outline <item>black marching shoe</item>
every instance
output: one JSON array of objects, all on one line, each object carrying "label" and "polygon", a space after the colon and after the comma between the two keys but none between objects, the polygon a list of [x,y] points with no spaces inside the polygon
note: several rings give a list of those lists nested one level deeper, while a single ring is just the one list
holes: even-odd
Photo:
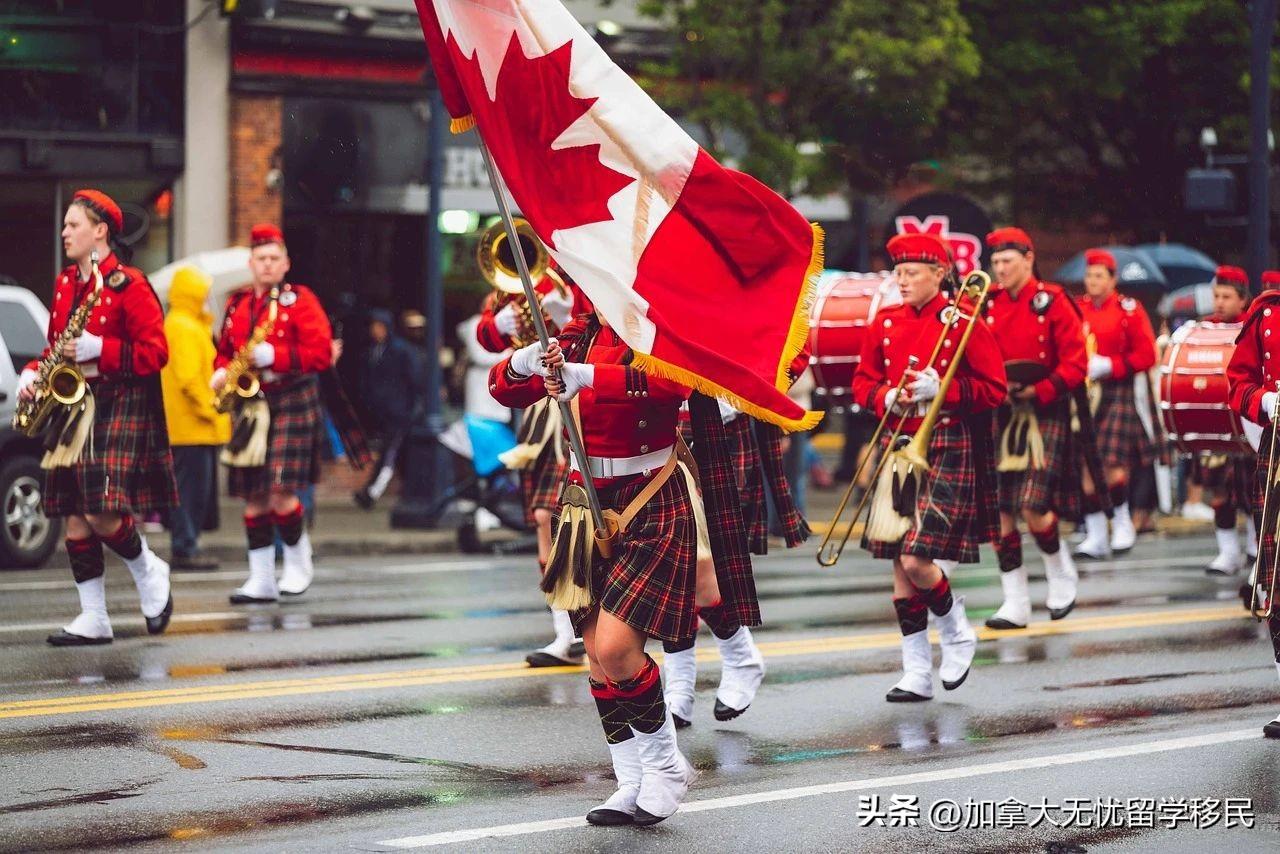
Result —
[{"label": "black marching shoe", "polygon": [[715,719],[722,722],[732,720],[743,714],[750,707],[748,706],[742,709],[735,709],[723,703],[717,698],[715,702],[713,712]]},{"label": "black marching shoe", "polygon": [[[1076,600],[1074,600],[1066,606],[1059,608],[1049,608],[1050,619],[1054,621],[1060,620],[1065,618],[1073,611],[1076,606]],[[990,620],[986,625],[991,626]]]},{"label": "black marching shoe", "polygon": [[682,729],[690,727],[692,722],[673,713],[672,712],[672,717],[674,724],[677,729]]},{"label": "black marching shoe", "polygon": [[355,504],[366,511],[372,510],[376,504],[376,500],[370,495],[366,489],[362,489],[353,493],[352,497]]},{"label": "black marching shoe", "polygon": [[636,824],[634,816],[618,810],[598,808],[590,811],[586,816],[586,821],[593,826],[612,827]]},{"label": "black marching shoe", "polygon": [[886,701],[893,703],[905,703],[926,702],[931,700],[932,698],[894,687],[886,695]]},{"label": "black marching shoe", "polygon": [[103,638],[94,638],[73,634],[62,629],[57,632],[48,636],[47,643],[53,646],[62,647],[104,645],[111,644],[113,639],[109,637]]},{"label": "black marching shoe", "polygon": [[1264,737],[1271,739],[1280,739],[1280,717],[1277,717],[1276,719],[1266,724],[1263,729]]},{"label": "black marching shoe", "polygon": [[158,635],[164,632],[169,624],[173,612],[174,604],[171,593],[167,600],[165,607],[160,614],[154,617],[145,617],[147,632],[152,635]]}]

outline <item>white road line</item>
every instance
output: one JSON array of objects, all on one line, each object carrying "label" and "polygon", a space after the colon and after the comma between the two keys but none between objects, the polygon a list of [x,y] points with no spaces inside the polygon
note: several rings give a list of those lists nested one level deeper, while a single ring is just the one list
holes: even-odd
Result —
[{"label": "white road line", "polygon": [[[1107,748],[913,773],[775,790],[696,801],[684,804],[679,810],[683,813],[702,812],[826,795],[892,787],[902,787],[1020,771],[1033,771],[1100,760],[1110,760],[1259,739],[1258,729],[1213,732],[1196,736],[1160,740]],[[513,837],[588,826],[583,817],[564,818],[445,832],[380,841],[376,845],[399,849],[423,848],[495,838]]]}]

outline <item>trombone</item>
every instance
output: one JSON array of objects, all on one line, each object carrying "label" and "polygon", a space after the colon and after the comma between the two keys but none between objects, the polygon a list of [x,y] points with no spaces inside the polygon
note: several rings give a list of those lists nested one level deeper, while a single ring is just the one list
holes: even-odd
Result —
[{"label": "trombone", "polygon": [[[1259,540],[1265,540],[1267,530],[1275,531],[1276,523],[1275,515],[1280,514],[1280,496],[1272,497],[1280,483],[1280,459],[1277,455],[1277,433],[1280,433],[1280,427],[1275,422],[1274,413],[1268,413],[1272,416],[1271,431],[1267,461],[1268,480],[1263,502],[1262,523],[1258,532]],[[1250,584],[1251,592],[1250,613],[1259,621],[1268,620],[1274,612],[1277,586],[1277,571],[1280,571],[1280,543],[1273,550],[1270,585],[1264,602],[1259,602],[1260,585],[1256,570]],[[1259,548],[1259,567],[1263,556],[1263,550]],[[1280,394],[1280,380],[1276,385],[1276,391]]]},{"label": "trombone", "polygon": [[568,296],[568,288],[562,278],[551,268],[549,254],[526,219],[515,217],[514,222],[519,249],[509,241],[504,223],[499,221],[482,234],[477,247],[477,263],[482,275],[494,290],[496,298],[495,309],[512,302],[519,302],[518,330],[511,343],[517,348],[536,340],[531,307],[525,297],[515,258],[516,250],[523,254],[532,282],[539,283],[545,278],[551,281],[562,298]]},{"label": "trombone", "polygon": [[[832,567],[838,562],[858,520],[866,509],[886,464],[895,453],[892,449],[897,442],[906,418],[900,415],[884,452],[880,454],[870,482],[848,522],[846,530],[838,543],[833,542],[836,529],[867,464],[876,453],[880,436],[894,412],[891,406],[881,418],[869,442],[871,452],[864,456],[844,493],[816,555],[818,563],[825,567]],[[959,364],[970,332],[980,312],[991,284],[990,276],[980,271],[975,271],[967,276],[949,307],[949,316],[946,324],[936,340],[925,367],[931,367],[937,359],[947,337],[965,315],[959,310],[961,298],[970,294],[976,304],[968,326],[929,413],[933,418],[918,432],[911,446],[915,447],[926,425],[932,434],[932,422],[937,420],[935,409],[940,412],[941,402]],[[895,387],[895,397],[900,396],[907,379],[905,371]],[[912,355],[909,359],[909,370],[916,371],[919,359]],[[923,445],[926,450],[929,437],[925,436]]]}]

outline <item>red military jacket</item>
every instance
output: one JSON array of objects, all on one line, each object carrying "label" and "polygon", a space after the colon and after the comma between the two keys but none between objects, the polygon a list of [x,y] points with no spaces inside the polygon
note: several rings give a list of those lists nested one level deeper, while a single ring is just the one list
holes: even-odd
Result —
[{"label": "red military jacket", "polygon": [[[112,252],[98,265],[104,281],[102,292],[85,325],[85,331],[103,338],[102,354],[98,360],[80,366],[91,383],[157,374],[168,361],[168,349],[163,327],[163,312],[159,301],[142,271],[122,264]],[[66,327],[71,316],[89,294],[94,283],[79,281],[78,266],[72,265],[63,270],[55,281],[47,338],[48,344],[40,358],[48,355],[53,343]],[[39,360],[32,360],[25,368],[36,370]]]},{"label": "red military jacket", "polygon": [[[946,294],[941,292],[918,310],[904,303],[881,311],[869,327],[859,367],[852,381],[852,399],[878,415],[884,415],[886,396],[908,369],[910,356],[918,356],[917,370],[923,370],[945,326],[943,314],[951,303]],[[948,425],[953,417],[993,410],[1005,400],[1007,389],[1002,353],[986,323],[979,322],[970,338],[955,380],[946,392],[940,426]],[[942,375],[946,375],[953,352],[969,323],[962,319],[947,335],[934,368]],[[919,427],[922,420],[913,407],[901,419],[904,432],[912,432]]]},{"label": "red military jacket", "polygon": [[1092,333],[1096,340],[1098,354],[1112,360],[1112,374],[1110,381],[1120,380],[1148,370],[1156,363],[1156,340],[1148,316],[1139,301],[1114,292],[1097,304],[1087,294],[1078,301],[1083,316],[1085,337]]},{"label": "red military jacket", "polygon": [[1269,419],[1262,409],[1263,393],[1280,389],[1280,319],[1280,291],[1266,291],[1255,299],[1246,313],[1243,326],[1236,340],[1236,346],[1227,368],[1230,407],[1240,416],[1262,425],[1269,423]]},{"label": "red military jacket", "polygon": [[[327,315],[318,299],[310,289],[302,285],[283,283],[280,288],[277,316],[269,341],[274,346],[275,358],[271,367],[262,373],[263,384],[269,387],[289,375],[319,373],[329,368],[332,360],[331,345],[332,333]],[[233,292],[228,299],[226,315],[218,344],[214,367],[224,368],[251,336],[254,329],[264,324],[268,314],[269,291],[255,297],[253,286]]]},{"label": "red military jacket", "polygon": [[[508,303],[504,299],[500,304],[493,293],[485,299],[481,312],[480,320],[476,330],[476,337],[483,348],[490,352],[499,353],[513,346],[510,337],[503,335],[498,329],[494,319],[496,313]],[[572,297],[571,319],[594,312],[593,305],[582,290],[573,281],[566,281]],[[541,297],[551,293],[555,288],[555,283],[550,276],[545,276],[535,286],[535,290]],[[557,334],[558,330],[549,327],[550,334]],[[524,300],[519,295],[517,299]]]},{"label": "red military jacket", "polygon": [[1032,277],[1019,291],[1016,297],[1007,289],[994,285],[985,310],[987,326],[993,333],[1005,362],[1018,361],[1036,362],[1051,371],[1048,377],[1035,384],[1036,399],[1042,407],[1066,395],[1084,382],[1087,370],[1087,358],[1080,311],[1062,286]]},{"label": "red military jacket", "polygon": [[[684,386],[642,373],[628,365],[632,351],[610,327],[601,327],[590,315],[573,319],[557,338],[568,360],[596,365],[593,387],[579,392],[585,453],[594,457],[622,458],[643,455],[671,446],[676,440],[679,408],[690,392]],[[509,356],[490,370],[490,392],[501,404],[514,408],[526,408],[547,395],[543,377],[520,377],[511,371]]]}]

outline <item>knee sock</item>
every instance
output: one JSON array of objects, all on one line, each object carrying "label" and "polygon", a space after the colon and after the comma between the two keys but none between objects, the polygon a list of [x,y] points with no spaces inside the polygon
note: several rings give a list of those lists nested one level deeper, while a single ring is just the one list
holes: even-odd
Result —
[{"label": "knee sock", "polygon": [[732,636],[741,628],[741,624],[737,616],[728,612],[721,600],[714,605],[698,609],[698,614],[711,630],[715,637],[724,640]]},{"label": "knee sock", "polygon": [[273,543],[273,523],[271,513],[254,516],[246,514],[244,520],[248,549],[252,551],[263,548],[270,547]]},{"label": "knee sock", "polygon": [[998,561],[1001,572],[1009,572],[1017,569],[1023,565],[1021,534],[1016,530],[1001,536],[996,546]]},{"label": "knee sock", "polygon": [[1109,486],[1108,491],[1111,501],[1113,507],[1118,507],[1123,504],[1128,500],[1128,485],[1126,481]]},{"label": "knee sock", "polygon": [[1035,540],[1038,548],[1043,554],[1050,555],[1056,554],[1060,549],[1060,538],[1058,521],[1055,515],[1045,528],[1039,530],[1032,528],[1030,532]]},{"label": "knee sock", "polygon": [[607,743],[618,744],[631,739],[633,735],[628,719],[617,698],[614,689],[608,685],[589,678],[590,691],[596,703],[597,709],[604,731]]},{"label": "knee sock", "polygon": [[907,598],[895,598],[893,602],[903,637],[915,634],[927,628],[927,606],[921,595],[917,594]]},{"label": "knee sock", "polygon": [[104,553],[102,543],[96,536],[91,535],[89,538],[80,540],[66,539],[65,544],[69,556],[74,579],[77,584],[103,576],[105,571]]},{"label": "knee sock", "polygon": [[619,706],[633,730],[639,733],[649,734],[659,731],[666,719],[666,709],[659,670],[653,659],[646,655],[646,663],[633,677],[611,684]]},{"label": "knee sock", "polygon": [[122,516],[121,524],[117,530],[108,536],[102,538],[102,542],[125,561],[135,560],[142,552],[142,541],[131,516]]},{"label": "knee sock", "polygon": [[1215,527],[1220,530],[1234,530],[1236,527],[1236,509],[1230,502],[1225,502],[1221,505],[1214,507],[1215,519]]},{"label": "knee sock", "polygon": [[283,542],[289,546],[297,545],[303,533],[304,512],[302,506],[299,502],[292,511],[282,514],[272,513],[270,517],[277,529]]},{"label": "knee sock", "polygon": [[930,610],[937,616],[944,616],[949,613],[953,605],[953,598],[948,578],[943,574],[940,581],[928,590],[922,591],[921,595]]},{"label": "knee sock", "polygon": [[691,637],[677,641],[663,641],[663,651],[668,654],[681,652],[694,648],[696,641],[696,635]]}]

